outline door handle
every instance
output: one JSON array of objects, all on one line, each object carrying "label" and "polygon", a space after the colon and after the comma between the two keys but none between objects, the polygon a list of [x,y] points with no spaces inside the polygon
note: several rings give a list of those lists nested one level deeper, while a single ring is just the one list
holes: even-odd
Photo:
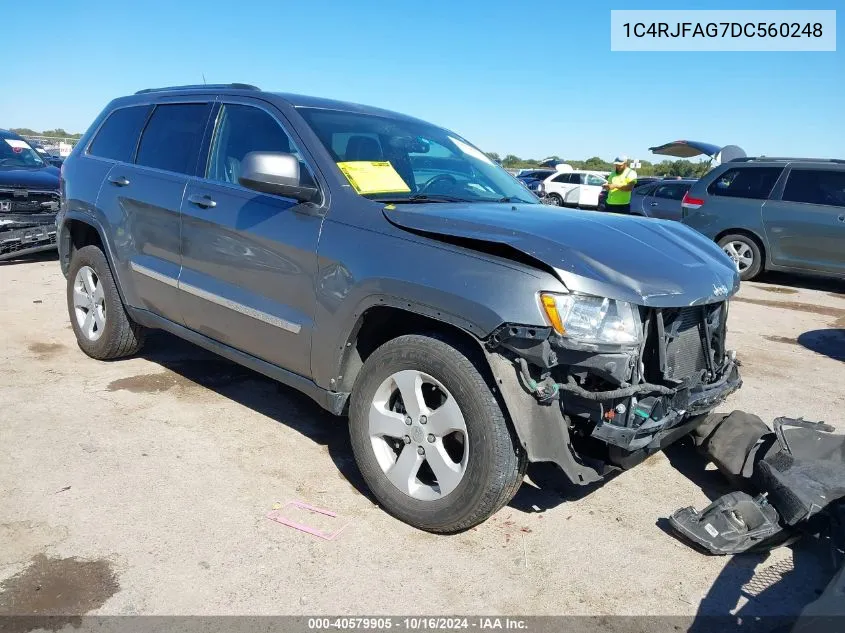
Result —
[{"label": "door handle", "polygon": [[110,176],[109,181],[113,184],[117,186],[122,187],[129,185],[130,183],[129,179],[124,176]]},{"label": "door handle", "polygon": [[651,202],[650,205],[651,207],[655,207],[659,205],[658,204],[657,202]]},{"label": "door handle", "polygon": [[195,194],[188,197],[188,201],[192,204],[201,208],[207,209],[216,207],[216,202],[208,195],[203,195]]},{"label": "door handle", "polygon": [[841,222],[845,222],[845,214],[842,214],[838,216],[838,220]]}]

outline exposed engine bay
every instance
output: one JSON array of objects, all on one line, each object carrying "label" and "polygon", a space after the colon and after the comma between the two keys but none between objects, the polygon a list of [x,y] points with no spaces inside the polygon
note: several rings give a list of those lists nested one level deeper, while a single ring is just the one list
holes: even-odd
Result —
[{"label": "exposed engine bay", "polygon": [[[629,468],[691,430],[710,411],[741,385],[735,354],[725,347],[728,302],[721,302],[680,308],[639,308],[642,331],[641,343],[633,346],[586,345],[557,334],[552,327],[543,329],[506,325],[494,332],[487,343],[488,349],[508,359],[516,368],[521,387],[541,405],[558,407],[567,427],[568,442],[576,460],[589,465],[599,473],[615,468]],[[575,477],[558,461],[569,478],[578,483],[588,483]]]}]

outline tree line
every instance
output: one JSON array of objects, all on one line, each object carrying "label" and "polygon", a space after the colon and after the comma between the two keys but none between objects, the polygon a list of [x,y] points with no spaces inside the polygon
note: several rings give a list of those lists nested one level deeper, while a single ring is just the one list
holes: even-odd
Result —
[{"label": "tree line", "polygon": [[[709,161],[692,162],[688,160],[680,159],[678,160],[666,160],[656,163],[645,160],[640,160],[641,166],[636,170],[638,175],[645,176],[652,175],[693,178],[698,178],[704,175],[709,169]],[[596,156],[584,160],[574,160],[564,159],[554,156],[542,160],[530,159],[524,159],[512,154],[505,155],[503,159],[497,152],[490,152],[486,155],[507,169],[535,168],[539,167],[540,163],[551,159],[569,164],[575,169],[602,171],[613,171],[613,164]]]},{"label": "tree line", "polygon": [[40,132],[27,128],[11,128],[11,131],[21,136],[32,136],[57,137],[71,139],[79,139],[83,135],[80,133],[70,133],[61,128],[46,130]]}]

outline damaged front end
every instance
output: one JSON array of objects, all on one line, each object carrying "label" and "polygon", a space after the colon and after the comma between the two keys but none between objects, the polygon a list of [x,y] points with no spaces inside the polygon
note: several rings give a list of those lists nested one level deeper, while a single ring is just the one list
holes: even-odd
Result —
[{"label": "damaged front end", "polygon": [[56,214],[59,208],[60,198],[58,190],[29,190],[22,188],[0,188],[0,261],[12,259],[29,254],[57,248],[56,229]]},{"label": "damaged front end", "polygon": [[555,461],[573,482],[584,484],[599,480],[610,470],[631,467],[690,431],[717,405],[742,385],[734,353],[726,349],[728,301],[674,308],[631,307],[632,314],[622,314],[631,324],[627,336],[622,325],[616,323],[612,336],[623,339],[621,344],[570,337],[568,329],[551,315],[552,328],[537,328],[505,324],[487,339],[488,356],[521,440],[532,461]]}]

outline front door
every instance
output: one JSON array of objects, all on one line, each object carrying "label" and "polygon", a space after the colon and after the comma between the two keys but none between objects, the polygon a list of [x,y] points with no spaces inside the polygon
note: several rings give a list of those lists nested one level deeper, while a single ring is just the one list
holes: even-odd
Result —
[{"label": "front door", "polygon": [[771,259],[774,264],[803,270],[839,274],[845,274],[845,169],[792,166],[787,176],[781,191],[777,191],[763,206],[763,221],[771,251]]},{"label": "front door", "polygon": [[256,192],[239,185],[238,178],[241,162],[246,154],[255,150],[298,154],[303,178],[313,178],[313,173],[280,122],[281,118],[264,107],[247,101],[236,103],[222,103],[217,115],[205,167],[200,176],[191,180],[186,189],[181,218],[182,270],[179,283],[185,321],[188,327],[227,345],[304,376],[310,376],[310,353],[316,297],[314,284],[317,266],[317,244],[323,216],[322,209],[312,204],[302,204],[293,199]]}]

